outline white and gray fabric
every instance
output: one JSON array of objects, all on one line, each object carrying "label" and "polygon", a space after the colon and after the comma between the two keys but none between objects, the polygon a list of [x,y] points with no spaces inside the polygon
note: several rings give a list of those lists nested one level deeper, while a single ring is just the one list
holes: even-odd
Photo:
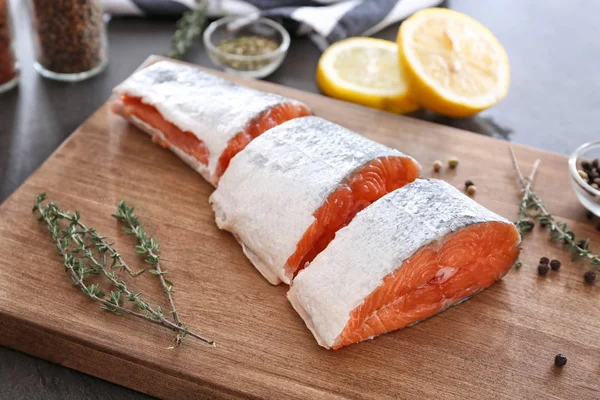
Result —
[{"label": "white and gray fabric", "polygon": [[[263,16],[281,21],[290,33],[300,36],[309,35],[319,47],[324,48],[331,43],[352,36],[368,36],[386,27],[407,17],[419,9],[438,5],[443,0],[206,0],[209,17],[213,18],[225,15],[234,15]],[[137,16],[144,17],[177,18],[184,12],[198,5],[197,0],[102,0],[106,12],[116,16]]]}]

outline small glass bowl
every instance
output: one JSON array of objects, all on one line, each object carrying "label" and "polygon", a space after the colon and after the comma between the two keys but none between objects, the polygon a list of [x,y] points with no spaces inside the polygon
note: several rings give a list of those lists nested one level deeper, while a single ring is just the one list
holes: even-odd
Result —
[{"label": "small glass bowl", "polygon": [[[247,17],[228,16],[220,19],[210,24],[204,32],[203,40],[209,56],[213,63],[229,73],[255,78],[264,78],[276,70],[282,63],[287,53],[290,43],[290,37],[287,31],[279,24],[267,18],[252,19]],[[256,56],[236,55],[221,51],[217,47],[221,41],[238,38],[243,36],[259,36],[273,40],[279,44],[278,48],[271,52]]]},{"label": "small glass bowl", "polygon": [[600,159],[600,141],[595,141],[584,144],[575,150],[569,159],[568,163],[572,186],[581,204],[588,210],[598,216],[600,216],[600,190],[598,190],[589,185],[578,173],[578,161],[585,160],[591,161],[595,159]]}]

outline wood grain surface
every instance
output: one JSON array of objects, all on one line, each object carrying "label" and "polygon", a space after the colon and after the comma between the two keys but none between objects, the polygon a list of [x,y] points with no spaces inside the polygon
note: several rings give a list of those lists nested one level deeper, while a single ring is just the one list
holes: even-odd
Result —
[{"label": "wood grain surface", "polygon": [[[213,188],[171,153],[151,143],[148,136],[109,113],[106,105],[96,112],[0,207],[0,252],[4,257],[0,272],[0,344],[5,345],[158,397],[169,398],[213,397],[224,398],[397,398],[465,399],[525,398],[600,399],[600,285],[583,285],[584,265],[570,262],[566,252],[547,240],[547,233],[538,228],[524,239],[521,270],[512,270],[502,281],[468,301],[422,323],[336,352],[321,348],[285,299],[286,287],[269,285],[243,256],[238,244],[228,233],[217,230],[207,199]],[[110,214],[121,198],[134,205],[146,228],[161,244],[163,263],[176,287],[175,298],[183,321],[200,333],[217,341],[216,349],[189,339],[183,347],[169,351],[171,332],[146,322],[105,313],[73,287],[44,229],[31,214],[34,196],[43,190],[63,208],[80,211],[86,223],[114,240],[127,260],[136,260],[131,239],[123,234]],[[508,143],[433,124],[369,109],[264,82],[227,77],[254,87],[298,99],[310,105],[316,114],[414,156],[424,167],[424,176],[431,176],[431,162],[457,155],[461,163],[455,171],[444,170],[439,177],[461,188],[466,178],[474,181],[479,189],[475,200],[506,217],[514,220],[520,195],[508,153]],[[600,244],[600,234],[590,225],[570,188],[566,157],[516,145],[515,149],[525,173],[537,157],[542,160],[535,187],[551,211],[572,225],[573,232]],[[164,302],[156,277],[139,276],[134,284],[150,297]],[[563,260],[562,269],[538,278],[537,261],[542,255]],[[565,353],[570,360],[562,370],[552,366],[556,353]]]}]

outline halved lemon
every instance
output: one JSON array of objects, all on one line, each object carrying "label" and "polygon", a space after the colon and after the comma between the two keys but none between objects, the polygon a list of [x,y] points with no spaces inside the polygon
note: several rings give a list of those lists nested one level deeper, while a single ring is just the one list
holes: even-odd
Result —
[{"label": "halved lemon", "polygon": [[505,50],[493,34],[483,25],[469,16],[452,10],[437,8],[430,8],[418,12],[403,22],[399,30],[397,40],[399,51],[402,55],[399,62],[403,64],[411,92],[420,104],[434,111],[448,116],[463,117],[472,115],[497,103],[506,96],[509,87],[510,75],[509,61]]},{"label": "halved lemon", "polygon": [[403,72],[399,66],[397,45],[393,42],[379,39],[356,37],[337,42],[328,47],[319,60],[316,76],[317,83],[322,91],[329,96],[375,108],[400,113],[415,111],[418,107],[410,95]]}]

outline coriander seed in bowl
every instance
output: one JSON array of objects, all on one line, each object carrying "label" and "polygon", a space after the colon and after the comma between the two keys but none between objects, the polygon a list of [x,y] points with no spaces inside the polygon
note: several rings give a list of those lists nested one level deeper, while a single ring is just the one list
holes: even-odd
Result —
[{"label": "coriander seed in bowl", "polygon": [[275,71],[281,64],[287,53],[290,42],[289,34],[281,25],[269,19],[264,18],[232,17],[225,17],[214,22],[208,26],[203,35],[204,43],[212,62],[229,73],[256,78],[263,78]]},{"label": "coriander seed in bowl", "polygon": [[224,40],[216,47],[221,51],[229,54],[247,56],[260,56],[275,51],[280,45],[274,40],[255,35],[253,36],[243,36],[231,39]]}]

